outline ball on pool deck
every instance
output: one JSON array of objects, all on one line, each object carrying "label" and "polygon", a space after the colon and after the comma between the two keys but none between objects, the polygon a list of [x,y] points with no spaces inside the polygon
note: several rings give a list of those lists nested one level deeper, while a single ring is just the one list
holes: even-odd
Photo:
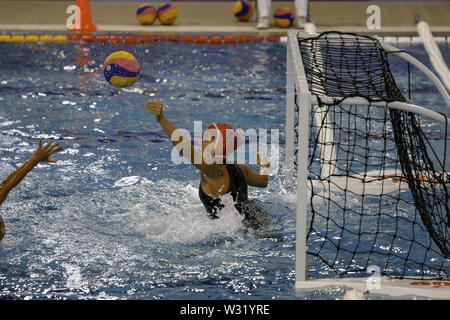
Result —
[{"label": "ball on pool deck", "polygon": [[254,8],[253,3],[247,0],[240,0],[236,2],[235,3],[233,9],[233,13],[236,18],[241,21],[247,21],[253,16]]},{"label": "ball on pool deck", "polygon": [[294,18],[294,14],[292,10],[289,8],[284,6],[277,9],[274,14],[274,20],[276,25],[283,28],[287,28],[291,26],[293,22]]},{"label": "ball on pool deck", "polygon": [[138,22],[143,25],[149,25],[153,24],[156,19],[157,15],[157,10],[151,5],[147,3],[140,5],[137,10],[136,15]]},{"label": "ball on pool deck", "polygon": [[131,54],[125,51],[118,51],[109,55],[105,60],[103,65],[103,69],[104,75],[107,81],[112,85],[119,88],[125,88],[130,86],[137,80],[139,75],[140,67],[138,60]]},{"label": "ball on pool deck", "polygon": [[170,4],[165,4],[158,8],[157,13],[158,18],[161,23],[165,25],[169,25],[173,24],[176,20],[178,16],[178,11],[176,7],[174,5]]}]

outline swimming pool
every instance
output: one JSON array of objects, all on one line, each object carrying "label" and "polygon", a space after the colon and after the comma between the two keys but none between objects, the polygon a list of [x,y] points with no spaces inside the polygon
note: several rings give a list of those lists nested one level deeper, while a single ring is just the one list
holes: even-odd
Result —
[{"label": "swimming pool", "polygon": [[[271,177],[268,189],[249,188],[249,197],[260,199],[273,218],[273,228],[261,236],[245,229],[236,213],[230,210],[219,220],[209,220],[198,197],[199,176],[195,169],[186,164],[176,165],[169,160],[173,145],[151,115],[144,111],[145,100],[159,98],[166,104],[165,114],[176,126],[193,131],[194,121],[202,120],[204,129],[210,122],[226,122],[237,128],[279,129],[281,150],[284,142],[286,47],[279,43],[263,42],[214,46],[185,43],[158,42],[128,46],[79,43],[60,44],[0,44],[0,75],[1,177],[5,177],[30,156],[37,146],[38,138],[59,140],[65,149],[53,157],[58,161],[55,165],[40,164],[10,194],[1,209],[8,233],[0,245],[0,298],[69,299],[332,299],[345,297],[345,289],[294,290],[295,271],[295,193],[284,188],[284,177],[281,171]],[[100,66],[107,55],[115,50],[127,50],[137,57],[141,65],[141,76],[130,91],[115,89],[105,81]],[[417,100],[439,112],[449,111],[429,83],[421,87]],[[408,45],[406,49],[423,62],[429,64],[425,52],[417,45]],[[393,70],[403,88],[405,83],[404,63],[393,64]],[[450,51],[446,44],[440,48],[448,61]]]}]

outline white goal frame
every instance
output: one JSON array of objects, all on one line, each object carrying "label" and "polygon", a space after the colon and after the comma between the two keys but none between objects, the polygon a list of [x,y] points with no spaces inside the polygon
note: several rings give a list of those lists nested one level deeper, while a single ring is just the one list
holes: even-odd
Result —
[{"label": "white goal frame", "polygon": [[[286,104],[286,142],[284,171],[287,187],[296,187],[296,238],[295,287],[299,289],[308,289],[333,285],[346,286],[362,289],[367,285],[363,278],[345,279],[329,279],[307,280],[307,265],[306,256],[307,249],[306,238],[307,232],[308,174],[309,132],[311,109],[318,105],[318,99],[324,102],[331,102],[338,97],[315,96],[310,92],[300,51],[298,39],[316,37],[318,34],[301,33],[295,30],[289,30],[287,40]],[[450,298],[450,281],[437,288],[425,285],[419,285],[411,286],[413,280],[393,280],[383,277],[382,284],[383,290],[374,290],[374,292],[398,295],[416,294],[434,298]],[[450,96],[440,80],[422,63],[407,53],[387,44],[381,44],[385,50],[394,54],[407,61],[416,67],[428,77],[434,84],[449,108],[450,108]],[[413,104],[401,102],[391,102],[386,105],[390,108],[397,109],[411,112],[425,116],[446,125],[447,118],[443,115],[433,111]],[[326,145],[320,150],[322,159],[332,159],[333,150],[326,147],[327,142],[333,141],[333,134],[325,132],[318,138]],[[298,106],[297,167],[296,181],[294,181],[295,109],[296,101]],[[353,104],[364,105],[370,105],[365,98],[347,98],[341,103],[347,105]],[[385,107],[387,102],[371,102],[371,105]],[[322,167],[322,172],[331,172],[334,168],[326,168]]]}]

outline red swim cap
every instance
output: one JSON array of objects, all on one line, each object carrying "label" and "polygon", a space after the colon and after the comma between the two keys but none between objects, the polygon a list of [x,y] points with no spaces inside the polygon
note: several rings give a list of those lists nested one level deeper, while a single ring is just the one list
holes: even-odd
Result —
[{"label": "red swim cap", "polygon": [[[216,135],[214,151],[214,156],[219,156],[226,157],[237,149],[242,142],[243,139],[241,137],[230,125],[223,123],[213,123],[206,128],[209,129],[216,129]],[[228,149],[229,149],[227,154],[227,145],[229,146]]]}]

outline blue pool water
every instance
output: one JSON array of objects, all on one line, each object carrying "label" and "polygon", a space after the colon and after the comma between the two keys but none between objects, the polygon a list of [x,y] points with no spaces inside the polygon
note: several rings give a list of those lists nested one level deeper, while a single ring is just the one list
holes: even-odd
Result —
[{"label": "blue pool water", "polygon": [[[333,288],[305,291],[295,291],[295,193],[285,188],[282,171],[271,177],[268,189],[250,188],[250,197],[263,201],[262,205],[272,216],[272,227],[261,235],[244,228],[236,212],[228,209],[219,220],[209,220],[198,197],[199,174],[192,166],[170,162],[172,144],[152,115],[144,111],[145,101],[156,98],[164,102],[166,116],[177,126],[194,132],[194,121],[203,121],[203,129],[211,122],[225,122],[242,129],[259,128],[280,130],[280,163],[283,159],[284,139],[286,48],[283,44],[267,42],[218,46],[163,42],[132,46],[73,43],[62,45],[24,44],[0,44],[0,176],[3,180],[18,166],[31,156],[41,138],[58,140],[65,149],[53,156],[57,164],[39,164],[9,195],[0,210],[7,227],[7,235],[0,244],[0,298],[69,299],[342,299],[346,290]],[[137,57],[141,65],[141,76],[129,91],[118,90],[106,82],[100,69],[104,59],[115,50],[127,50]],[[429,83],[421,78],[426,85],[414,89],[416,102],[448,115],[448,110]],[[400,86],[405,84],[404,62],[392,64]],[[425,51],[418,46],[407,46],[416,57],[429,65]],[[450,51],[446,44],[440,48],[449,62]]]}]

